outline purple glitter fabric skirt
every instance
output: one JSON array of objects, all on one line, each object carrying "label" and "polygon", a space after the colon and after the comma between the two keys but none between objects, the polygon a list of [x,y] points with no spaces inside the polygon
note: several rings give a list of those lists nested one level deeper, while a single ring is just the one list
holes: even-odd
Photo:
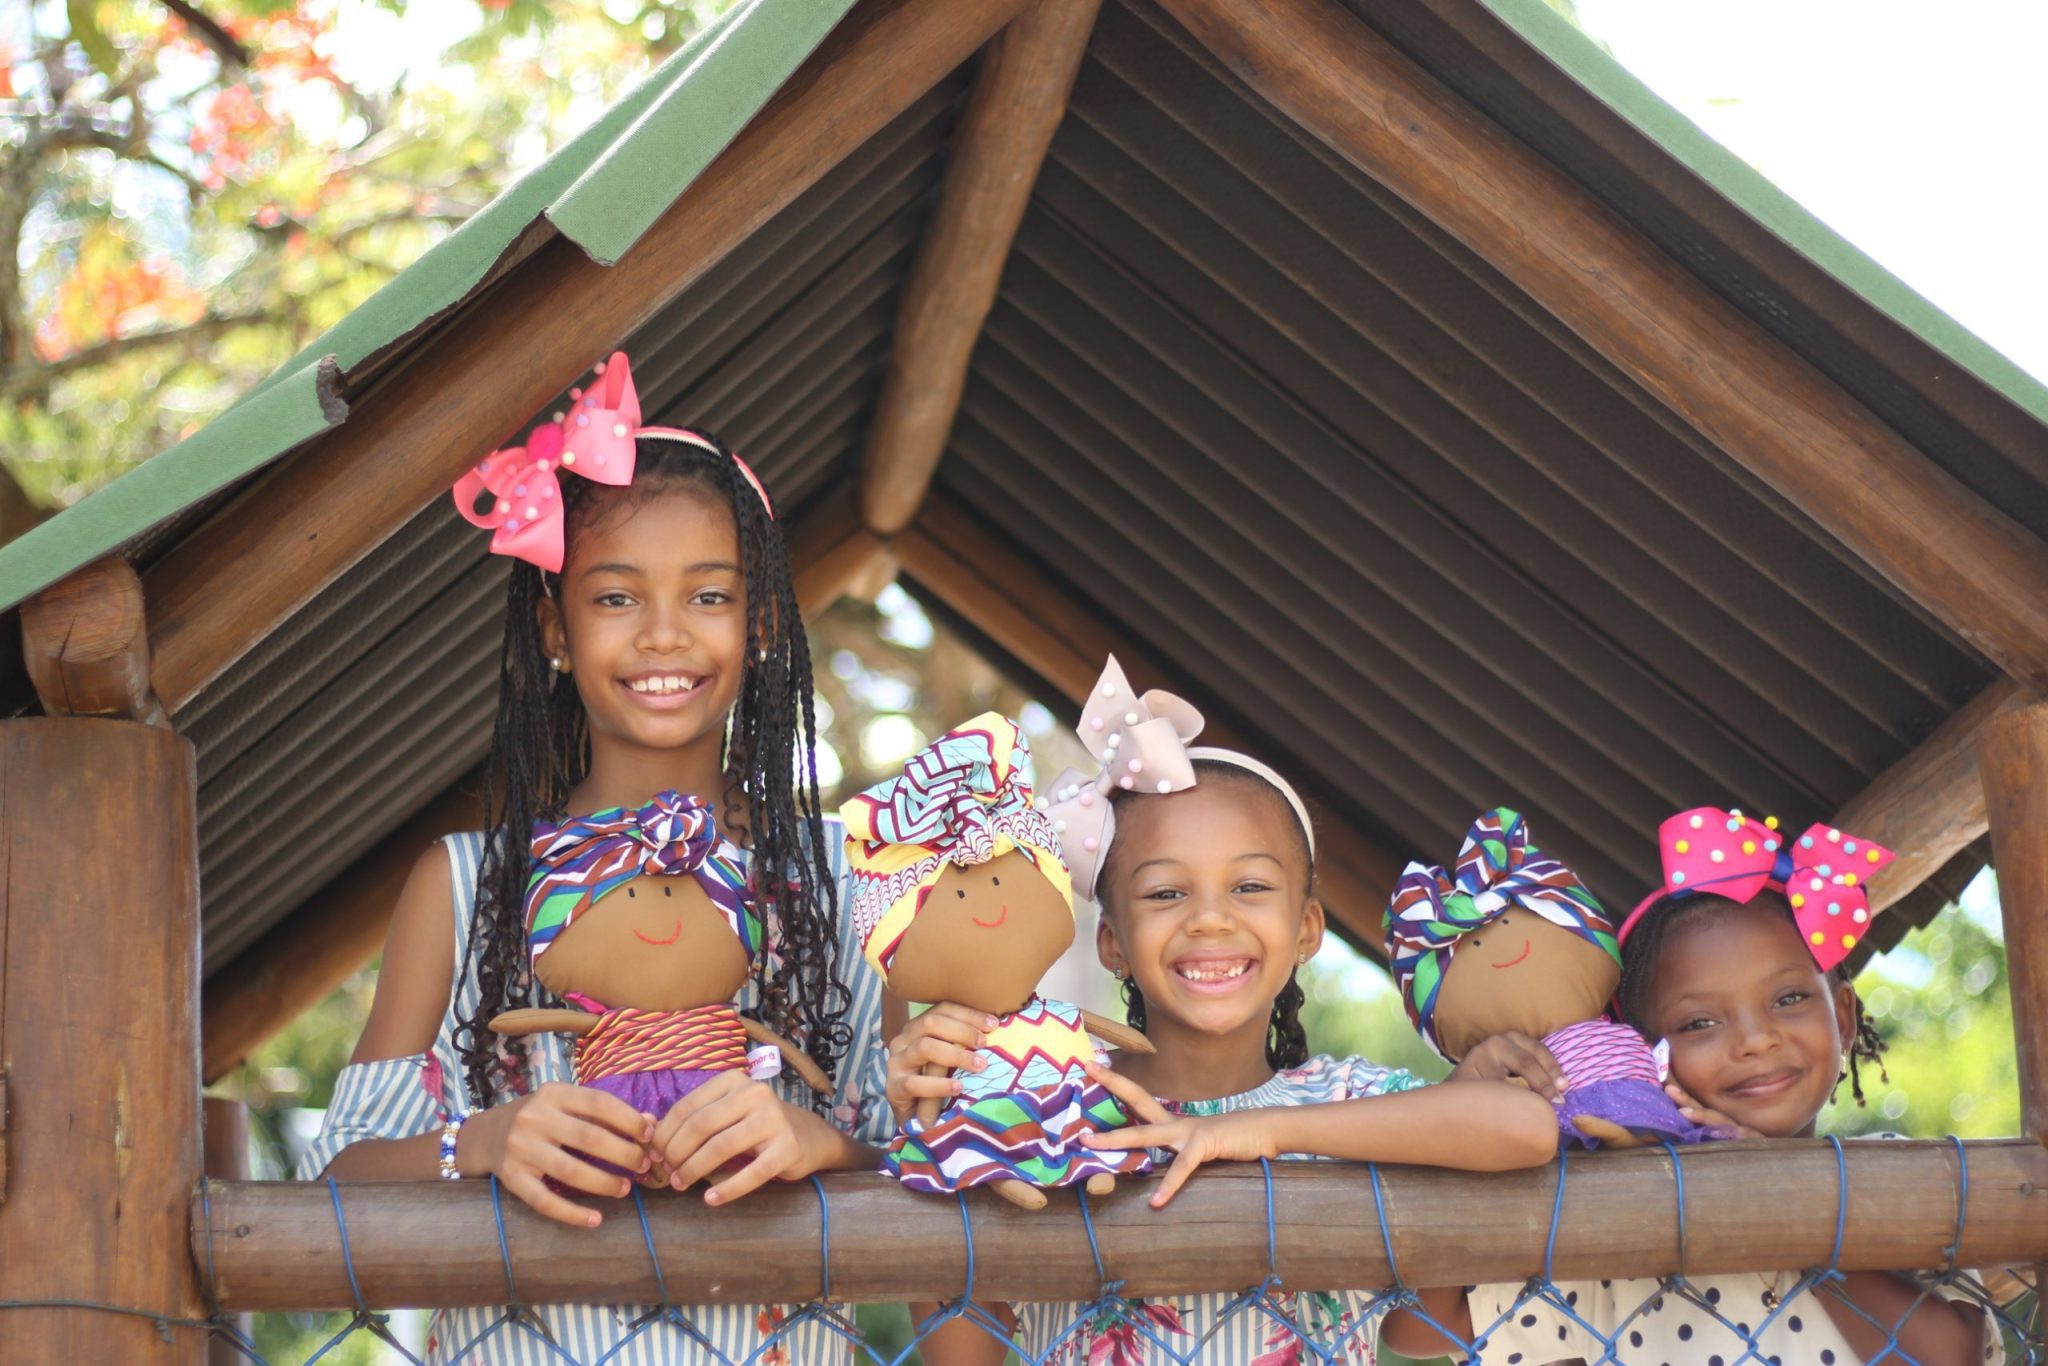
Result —
[{"label": "purple glitter fabric skirt", "polygon": [[[658,1123],[676,1103],[720,1072],[712,1070],[662,1070],[656,1071],[616,1073],[581,1084],[615,1096],[642,1113],[651,1114]],[[612,1164],[579,1152],[577,1155],[604,1171],[630,1176],[635,1175]]]},{"label": "purple glitter fabric skirt", "polygon": [[1637,1078],[1619,1078],[1582,1084],[1571,1089],[1557,1108],[1561,1146],[1600,1147],[1599,1141],[1579,1132],[1571,1123],[1576,1115],[1603,1119],[1646,1140],[1687,1144],[1735,1137],[1731,1131],[1696,1125],[1686,1119],[1676,1105],[1658,1084]]}]

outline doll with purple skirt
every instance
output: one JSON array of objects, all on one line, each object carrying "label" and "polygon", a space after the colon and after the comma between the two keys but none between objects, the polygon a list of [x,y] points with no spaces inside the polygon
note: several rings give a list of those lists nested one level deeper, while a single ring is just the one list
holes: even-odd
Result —
[{"label": "doll with purple skirt", "polygon": [[[1431,1047],[1454,1064],[1482,1046],[1520,1037],[1538,1039],[1564,1075],[1539,1079],[1557,1112],[1560,1145],[1627,1147],[1658,1141],[1689,1143],[1734,1135],[1687,1121],[1663,1089],[1665,1063],[1638,1032],[1606,1014],[1620,977],[1620,955],[1612,920],[1570,869],[1534,848],[1520,813],[1502,807],[1479,817],[1468,834],[1453,870],[1411,862],[1400,881],[1387,915],[1387,954],[1412,1022]],[[1540,1064],[1542,1050],[1530,1048],[1529,1057]]]},{"label": "doll with purple skirt", "polygon": [[[719,1072],[748,1069],[753,1044],[770,1046],[817,1091],[829,1094],[830,1082],[803,1050],[738,1012],[731,1000],[748,979],[763,948],[763,926],[749,898],[743,856],[720,835],[709,803],[669,790],[639,809],[615,808],[556,824],[536,821],[526,907],[527,937],[535,978],[572,1008],[509,1010],[490,1021],[498,1033],[566,1032],[577,1036],[573,1065],[576,1083],[613,1094],[642,1113],[658,1116]],[[658,1163],[642,1180],[651,1186],[667,1183]]]}]

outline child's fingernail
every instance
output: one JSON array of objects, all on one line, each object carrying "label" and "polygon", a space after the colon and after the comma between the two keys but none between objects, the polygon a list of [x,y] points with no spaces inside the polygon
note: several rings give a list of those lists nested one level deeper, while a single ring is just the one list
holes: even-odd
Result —
[{"label": "child's fingernail", "polygon": [[952,1093],[956,1095],[960,1094],[964,1092],[964,1082],[956,1079],[951,1082],[950,1087]]},{"label": "child's fingernail", "polygon": [[622,1179],[620,1182],[616,1193],[619,1198],[625,1197],[630,1192],[630,1183]]},{"label": "child's fingernail", "polygon": [[994,1015],[985,1015],[983,1019],[983,1028],[992,1030],[999,1027],[999,1021]]},{"label": "child's fingernail", "polygon": [[705,1201],[708,1205],[716,1205],[720,1203],[722,1198],[716,1189],[706,1192]]},{"label": "child's fingernail", "polygon": [[596,1228],[601,1224],[602,1216],[595,1212],[591,1212],[586,1217],[585,1221],[588,1228]]}]

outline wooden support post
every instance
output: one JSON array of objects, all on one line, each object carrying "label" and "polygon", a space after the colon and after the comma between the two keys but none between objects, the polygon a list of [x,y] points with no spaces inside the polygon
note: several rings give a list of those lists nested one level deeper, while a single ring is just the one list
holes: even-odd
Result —
[{"label": "wooden support post", "polygon": [[[203,1143],[203,1173],[211,1181],[246,1181],[249,1176],[249,1109],[243,1101],[222,1097],[203,1097],[204,1134]],[[217,1336],[208,1343],[207,1366],[238,1366],[248,1360],[233,1342],[225,1336]],[[237,1326],[246,1339],[253,1334],[253,1318],[246,1313],[237,1316]]]},{"label": "wooden support post", "polygon": [[[201,1159],[198,1029],[198,905],[194,761],[190,744],[165,729],[132,722],[65,718],[0,723],[0,919],[6,946],[0,970],[0,1061],[9,1078],[11,1190],[0,1210],[0,1264],[9,1300],[84,1300],[190,1320],[207,1313],[184,1233]],[[205,1330],[85,1308],[0,1310],[6,1359],[27,1362],[202,1362]]]},{"label": "wooden support post", "polygon": [[[935,495],[925,506],[917,523],[893,540],[901,567],[923,588],[1079,706],[1097,682],[1104,660],[1113,653],[1136,680],[1171,678],[1141,650],[1120,639],[1030,564],[1008,551],[947,498]],[[1318,882],[1328,914],[1349,941],[1375,958],[1384,956],[1383,912],[1405,863],[1338,820],[1318,823]],[[1203,733],[1202,742],[1257,752],[1263,747],[1237,734],[1227,722],[1211,716]]]},{"label": "wooden support post", "polygon": [[1978,744],[1992,721],[2036,699],[2034,691],[2012,680],[1999,680],[1988,687],[1837,813],[1834,824],[1895,852],[1895,861],[1869,881],[1872,910],[1881,912],[1913,891],[1987,830],[1986,790],[1979,771]]},{"label": "wooden support post", "polygon": [[806,622],[815,619],[844,595],[864,593],[870,597],[895,576],[896,561],[888,544],[861,524],[851,497],[837,499],[810,514],[789,533],[789,556],[799,609]]},{"label": "wooden support post", "polygon": [[961,402],[971,355],[997,293],[1002,271],[1052,138],[1061,121],[1101,0],[1036,0],[988,45],[964,112],[951,138],[945,184],[899,306],[888,367],[863,460],[859,498],[863,520],[876,533],[892,535],[910,524],[925,498]]},{"label": "wooden support post", "polygon": [[264,476],[152,569],[149,579],[156,690],[173,713],[418,510],[446,493],[454,480],[576,380],[593,363],[971,55],[1021,9],[1027,0],[868,0],[849,15],[734,141],[656,221],[615,268],[601,267],[568,239],[552,238],[434,333],[430,364],[400,366],[357,403],[348,420]]},{"label": "wooden support post", "polygon": [[2048,546],[1951,475],[1802,358],[1760,328],[1573,179],[1438,82],[1338,0],[1160,0],[1237,77],[1339,155],[1451,234],[1738,463],[1770,485],[1906,594],[2017,678],[2048,687]]},{"label": "wooden support post", "polygon": [[1984,778],[2004,928],[2011,1000],[2013,1004],[2023,1125],[2027,1133],[2048,1143],[2048,701],[2000,714],[1987,726],[1978,744],[1979,765]]},{"label": "wooden support post", "polygon": [[[1273,1171],[1277,1258],[1269,1265],[1266,1197],[1259,1167],[1232,1162],[1205,1167],[1162,1213],[1145,1203],[1158,1177],[1130,1179],[1090,1207],[1104,1267],[1132,1296],[1242,1290],[1277,1269],[1290,1287],[1381,1288],[1392,1280],[1370,1177],[1359,1163],[1280,1162]],[[1841,1183],[1834,1149],[1824,1141],[1708,1144],[1682,1150],[1686,1199],[1685,1265],[1694,1275],[1823,1264],[1836,1238]],[[355,1272],[370,1306],[501,1304],[507,1282],[486,1182],[349,1183],[341,1188]],[[1560,1171],[1557,1165],[1492,1175],[1400,1166],[1380,1171],[1393,1252],[1408,1283],[1518,1282],[1541,1272]],[[648,1197],[648,1225],[670,1297],[682,1303],[787,1303],[821,1290],[819,1192],[772,1183],[728,1208],[710,1209],[689,1194]],[[210,1217],[193,1201],[192,1245],[211,1249],[215,1291],[227,1309],[338,1308],[352,1305],[333,1208],[324,1187],[298,1183],[255,1183],[212,1190]],[[941,1298],[962,1292],[967,1260],[960,1208],[917,1196],[882,1175],[839,1173],[822,1179],[831,1214],[831,1284],[834,1296],[855,1303]],[[1555,1247],[1555,1280],[1661,1275],[1679,1269],[1681,1247],[1672,1159],[1662,1148],[1573,1156]],[[1960,1157],[1947,1141],[1850,1144],[1843,1269],[1941,1267],[1955,1238]],[[652,1302],[658,1294],[640,1224],[628,1209],[591,1231],[548,1222],[515,1201],[503,1202],[514,1276],[526,1302]],[[978,1296],[994,1300],[1091,1300],[1102,1283],[1075,1198],[1059,1193],[1045,1210],[1027,1213],[987,1193],[970,1196]],[[1968,1205],[1957,1260],[1970,1267],[2031,1260],[2048,1253],[2048,1150],[2022,1139],[1968,1143]]]},{"label": "wooden support post", "polygon": [[21,609],[24,664],[47,714],[98,716],[161,721],[163,714],[150,688],[150,651],[145,627],[142,581],[120,556],[109,556],[82,568],[24,602]]}]

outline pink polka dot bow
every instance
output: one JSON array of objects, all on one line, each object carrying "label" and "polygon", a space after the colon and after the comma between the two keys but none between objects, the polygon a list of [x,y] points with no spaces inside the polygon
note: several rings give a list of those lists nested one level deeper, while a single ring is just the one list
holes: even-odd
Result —
[{"label": "pink polka dot bow", "polygon": [[1195,787],[1196,777],[1187,745],[1202,731],[1203,719],[1198,710],[1179,696],[1156,689],[1140,694],[1133,689],[1112,655],[1083,710],[1077,733],[1083,745],[1103,766],[1092,779],[1071,768],[1063,772],[1050,791],[1049,812],[1072,874],[1074,891],[1086,899],[1095,900],[1100,867],[1115,832],[1109,797],[1116,789],[1166,794]]},{"label": "pink polka dot bow", "polygon": [[1638,921],[1659,901],[1705,892],[1745,904],[1766,888],[1784,893],[1803,939],[1822,971],[1835,968],[1865,935],[1871,915],[1866,880],[1894,860],[1893,851],[1835,828],[1817,823],[1795,839],[1783,835],[1775,818],[1760,822],[1739,812],[1704,807],[1679,813],[1661,823],[1658,840],[1665,882],[1632,912],[1617,936],[1624,944]]},{"label": "pink polka dot bow", "polygon": [[[460,513],[474,525],[494,531],[489,550],[523,560],[559,574],[564,558],[563,506],[557,471],[573,472],[597,482],[618,486],[630,485],[635,471],[635,438],[641,427],[641,408],[625,353],[617,352],[595,367],[595,378],[588,389],[571,389],[572,407],[532,430],[524,446],[495,451],[454,485],[453,496]],[[477,510],[485,492],[493,495],[486,511]]]}]

